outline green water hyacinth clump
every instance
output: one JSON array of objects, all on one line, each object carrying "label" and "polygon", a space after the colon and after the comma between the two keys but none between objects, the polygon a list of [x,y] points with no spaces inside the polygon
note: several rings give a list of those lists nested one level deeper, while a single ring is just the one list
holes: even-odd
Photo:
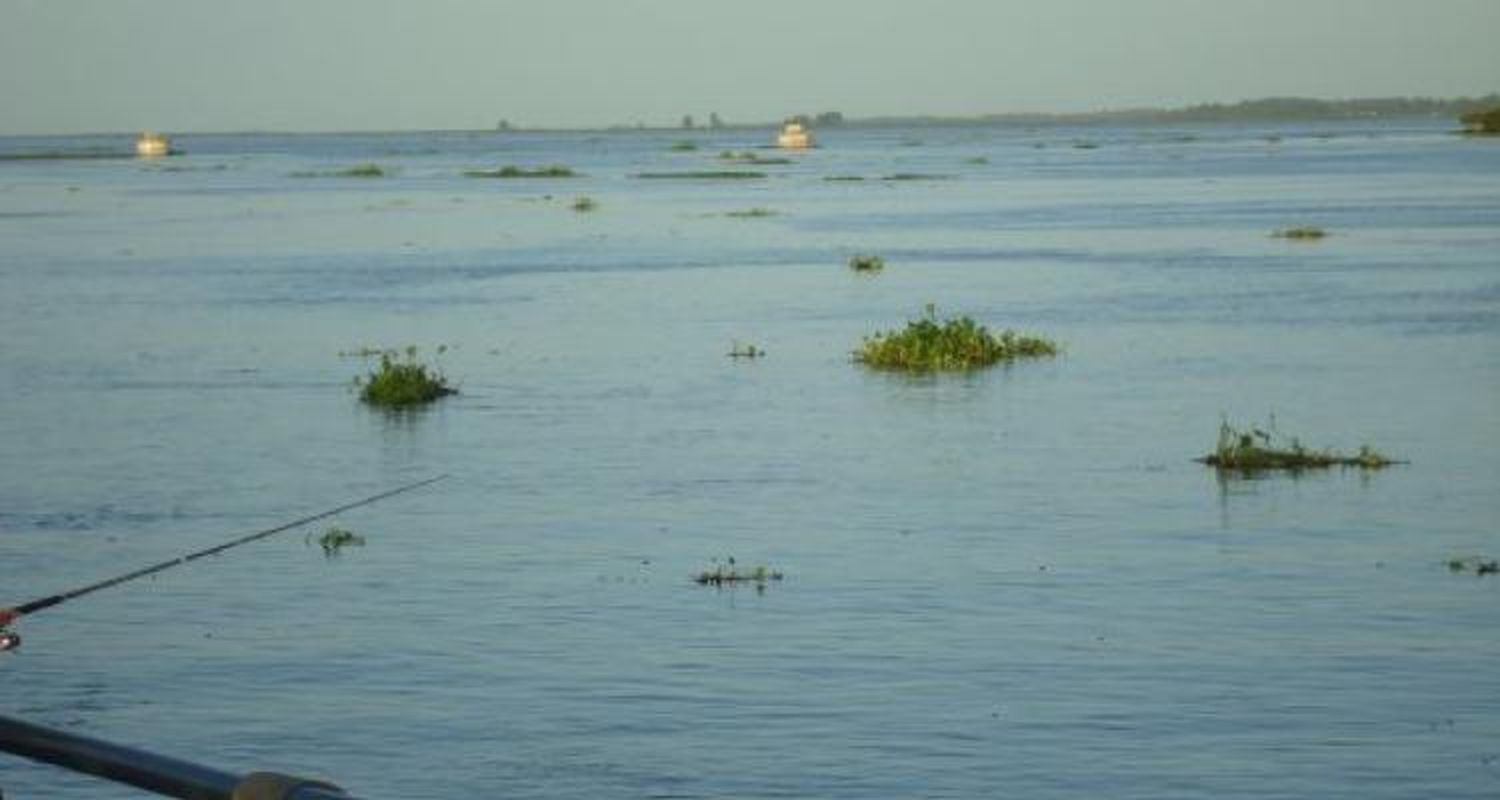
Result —
[{"label": "green water hyacinth clump", "polygon": [[1041,337],[1022,335],[1007,329],[996,335],[966,315],[938,322],[933,306],[929,306],[922,319],[909,322],[904,330],[878,333],[865,339],[860,349],[853,353],[855,361],[876,369],[920,372],[972,370],[1022,358],[1052,357],[1058,354],[1059,348],[1053,341]]},{"label": "green water hyacinth clump", "polygon": [[1305,447],[1297,437],[1283,437],[1275,431],[1274,421],[1268,425],[1270,432],[1253,426],[1247,431],[1237,429],[1224,420],[1221,425],[1218,441],[1214,452],[1199,459],[1201,463],[1225,470],[1252,472],[1271,470],[1299,471],[1305,469],[1320,469],[1336,466],[1357,467],[1363,469],[1379,469],[1398,463],[1368,445],[1362,445],[1356,454],[1348,454],[1326,449],[1315,450]]},{"label": "green water hyacinth clump", "polygon": [[362,380],[355,379],[361,386],[360,398],[364,402],[374,406],[390,408],[405,408],[427,404],[448,395],[457,394],[457,390],[449,385],[443,375],[437,370],[419,362],[416,358],[416,349],[408,347],[405,359],[400,359],[390,350],[381,354],[379,367]]},{"label": "green water hyacinth clump", "polygon": [[568,178],[579,177],[577,173],[569,167],[561,165],[552,165],[534,168],[528,168],[508,165],[495,170],[471,170],[464,173],[467,177],[478,178],[522,179],[533,178]]},{"label": "green water hyacinth clump", "polygon": [[782,572],[763,565],[748,567],[738,565],[733,557],[729,557],[726,561],[722,563],[713,558],[711,568],[700,572],[693,578],[696,584],[723,588],[743,584],[753,585],[758,591],[762,591],[768,582],[781,581],[784,577]]},{"label": "green water hyacinth clump", "polygon": [[349,530],[337,527],[329,527],[317,540],[325,555],[331,557],[337,555],[345,546],[362,546],[366,543],[363,537]]},{"label": "green water hyacinth clump", "polygon": [[1324,229],[1314,226],[1299,226],[1275,231],[1271,235],[1275,238],[1306,241],[1320,240],[1327,237],[1328,233]]}]

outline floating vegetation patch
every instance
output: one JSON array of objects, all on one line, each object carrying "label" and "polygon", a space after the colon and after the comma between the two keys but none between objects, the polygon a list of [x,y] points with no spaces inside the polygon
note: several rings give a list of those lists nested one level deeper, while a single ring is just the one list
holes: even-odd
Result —
[{"label": "floating vegetation patch", "polygon": [[1074,149],[1089,150],[1099,149],[1099,146],[1097,143],[1085,141],[1073,142]]},{"label": "floating vegetation patch", "polygon": [[696,151],[699,147],[697,143],[689,140],[676,141],[670,146],[670,150],[682,152],[692,151]]},{"label": "floating vegetation patch", "polygon": [[784,165],[792,163],[792,159],[783,157],[764,157],[752,151],[723,151],[717,156],[721,160],[756,165]]},{"label": "floating vegetation patch", "polygon": [[979,156],[966,158],[964,163],[971,165],[986,165],[990,163],[988,157]]},{"label": "floating vegetation patch", "polygon": [[933,181],[952,180],[953,176],[937,174],[919,173],[895,173],[881,178],[881,180],[893,182],[908,181]]},{"label": "floating vegetation patch", "polygon": [[702,180],[728,180],[763,179],[767,177],[766,173],[753,171],[725,170],[707,170],[705,171],[685,171],[636,173],[634,177],[642,179],[679,179]]},{"label": "floating vegetation patch", "polygon": [[598,206],[597,202],[592,198],[588,196],[580,196],[574,200],[570,207],[575,211],[581,213],[590,212],[596,210]]},{"label": "floating vegetation patch", "polygon": [[1489,559],[1479,556],[1470,556],[1450,559],[1445,563],[1450,571],[1456,573],[1472,573],[1477,576],[1500,574],[1500,560],[1494,559]]},{"label": "floating vegetation patch", "polygon": [[863,176],[853,175],[835,175],[831,176],[824,176],[822,180],[830,182],[857,182],[866,180]]},{"label": "floating vegetation patch", "polygon": [[509,165],[493,170],[471,170],[463,172],[466,177],[477,178],[522,179],[554,178],[569,178],[580,177],[577,173],[569,167],[562,165],[550,165],[532,168]]},{"label": "floating vegetation patch", "polygon": [[760,207],[748,208],[750,209],[736,210],[725,212],[725,217],[736,218],[764,218],[777,215],[778,212],[771,209]]},{"label": "floating vegetation patch", "polygon": [[10,153],[0,153],[0,162],[19,161],[85,160],[110,159],[132,159],[137,156],[132,152],[120,150],[96,149],[38,151]]},{"label": "floating vegetation patch", "polygon": [[291,177],[302,178],[338,177],[343,178],[376,178],[385,177],[390,174],[388,170],[374,163],[366,163],[342,169],[323,171],[300,171],[291,173]]},{"label": "floating vegetation patch", "polygon": [[878,333],[865,338],[861,347],[852,354],[855,361],[876,369],[917,372],[972,370],[1018,359],[1056,356],[1060,349],[1053,341],[1040,337],[1021,335],[1009,330],[994,334],[965,315],[939,322],[933,305],[929,304],[922,319],[909,322],[904,330]]},{"label": "floating vegetation patch", "polygon": [[766,351],[750,343],[742,343],[738,341],[733,341],[731,350],[726,354],[728,358],[739,359],[752,359],[761,358],[766,356]]},{"label": "floating vegetation patch", "polygon": [[870,274],[879,272],[883,270],[885,263],[881,257],[877,255],[858,254],[851,257],[848,262],[848,266],[852,271]]},{"label": "floating vegetation patch", "polygon": [[783,580],[783,573],[763,565],[748,567],[740,567],[732,556],[724,562],[720,562],[716,559],[712,559],[710,568],[699,572],[694,578],[694,582],[703,586],[713,586],[717,588],[732,587],[740,585],[753,585],[757,592],[763,592],[768,583]]},{"label": "floating vegetation patch", "polygon": [[211,165],[154,164],[147,164],[140,169],[144,172],[161,173],[217,172],[226,171],[230,168],[228,164],[220,163]]},{"label": "floating vegetation patch", "polygon": [[1323,239],[1329,235],[1323,228],[1312,226],[1300,226],[1276,230],[1271,234],[1273,238],[1304,241],[1314,241]]},{"label": "floating vegetation patch", "polygon": [[388,408],[406,408],[427,404],[448,395],[457,394],[457,389],[450,386],[439,370],[417,361],[417,347],[406,348],[404,359],[394,351],[381,351],[379,367],[363,379],[357,377],[354,382],[361,387],[360,399],[370,405]]},{"label": "floating vegetation patch", "polygon": [[351,546],[361,546],[365,545],[365,538],[349,530],[337,527],[331,527],[318,537],[317,542],[327,557],[332,557],[340,554],[343,548]]},{"label": "floating vegetation patch", "polygon": [[1362,445],[1356,454],[1348,454],[1328,449],[1314,450],[1306,448],[1297,437],[1286,437],[1276,432],[1274,416],[1265,430],[1253,426],[1243,431],[1230,425],[1226,419],[1222,421],[1215,451],[1196,460],[1221,470],[1231,470],[1249,473],[1270,470],[1300,471],[1306,469],[1319,469],[1337,466],[1379,469],[1398,463],[1368,445]]}]

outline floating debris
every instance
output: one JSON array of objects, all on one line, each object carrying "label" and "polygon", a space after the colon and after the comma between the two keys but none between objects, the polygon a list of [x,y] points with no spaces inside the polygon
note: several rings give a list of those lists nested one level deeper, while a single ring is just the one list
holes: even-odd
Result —
[{"label": "floating debris", "polygon": [[592,198],[588,196],[579,196],[571,205],[572,210],[582,213],[589,212],[595,210],[598,206],[597,202]]},{"label": "floating debris", "polygon": [[848,262],[848,267],[852,270],[857,272],[872,273],[882,271],[885,265],[883,258],[877,255],[858,254],[851,257]]},{"label": "floating debris", "polygon": [[755,207],[747,209],[725,212],[725,217],[736,218],[764,218],[774,216],[779,212],[763,207]]}]

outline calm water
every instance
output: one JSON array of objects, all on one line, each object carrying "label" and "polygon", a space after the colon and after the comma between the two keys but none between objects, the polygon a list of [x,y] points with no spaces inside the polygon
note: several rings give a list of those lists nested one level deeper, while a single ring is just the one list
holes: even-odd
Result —
[{"label": "calm water", "polygon": [[[274,768],[325,775],[369,798],[529,797],[1494,798],[1500,791],[1500,579],[1448,574],[1445,559],[1500,550],[1500,142],[1452,137],[1446,121],[1407,123],[1068,129],[970,128],[825,131],[822,147],[751,181],[642,181],[636,172],[725,168],[716,154],[760,145],[771,132],[180,136],[177,159],[0,162],[0,600],[22,602],[444,471],[448,482],[340,517],[369,543],[329,560],[298,531],[35,615],[21,626],[27,646],[0,658],[2,712],[235,770]],[[925,306],[1060,339],[1064,357],[959,377],[907,378],[867,372],[847,359],[864,334],[901,325]],[[1346,449],[1367,441],[1412,463],[1385,471],[1221,479],[1199,464],[1224,414]],[[424,413],[395,417],[361,408],[348,384],[369,365],[341,351],[412,345],[437,360],[463,391]],[[8,799],[130,797],[129,791],[0,755],[0,784]],[[726,555],[787,573],[764,592],[703,590],[689,576]],[[466,179],[465,169],[567,163],[584,177],[546,181]],[[118,138],[0,140],[9,153],[130,144]],[[387,178],[294,177],[368,162],[394,170]],[[1271,230],[1309,223],[1333,233],[1317,244],[1271,239]],[[884,274],[857,277],[843,263],[856,251],[884,255]],[[736,339],[770,351],[754,363],[724,358]],[[779,213],[754,220],[724,215],[755,206]],[[569,210],[580,194],[599,201],[592,214]],[[880,181],[901,172],[948,180]]]}]

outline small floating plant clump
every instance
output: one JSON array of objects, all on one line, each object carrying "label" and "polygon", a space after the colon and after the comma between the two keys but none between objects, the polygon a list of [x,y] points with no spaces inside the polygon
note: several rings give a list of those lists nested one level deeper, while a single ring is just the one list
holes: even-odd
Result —
[{"label": "small floating plant clump", "polygon": [[681,152],[696,151],[699,147],[697,143],[690,140],[675,141],[671,146],[669,150]]},{"label": "small floating plant clump", "polygon": [[302,171],[291,173],[292,177],[301,178],[332,177],[367,178],[376,178],[385,177],[390,174],[389,170],[373,163],[366,163],[339,170],[323,171]]},{"label": "small floating plant clump", "polygon": [[598,203],[592,198],[588,196],[579,196],[571,205],[572,210],[582,213],[590,212],[597,209]]},{"label": "small floating plant clump", "polygon": [[736,341],[733,342],[731,350],[726,354],[728,358],[739,359],[751,359],[762,358],[766,356],[766,351],[750,343],[743,343]]},{"label": "small floating plant clump", "polygon": [[404,359],[398,358],[394,351],[382,351],[378,368],[363,379],[356,378],[356,384],[361,386],[360,400],[370,405],[389,408],[406,408],[427,404],[448,395],[457,394],[457,390],[449,385],[441,372],[418,361],[415,347],[407,347]]},{"label": "small floating plant clump", "polygon": [[703,170],[699,171],[649,172],[634,174],[637,179],[645,179],[670,180],[674,179],[695,180],[742,180],[763,179],[767,177],[766,173],[754,171],[724,170]]},{"label": "small floating plant clump", "polygon": [[929,304],[922,319],[909,322],[904,330],[878,333],[868,337],[853,355],[855,361],[876,369],[916,372],[966,371],[1023,358],[1053,357],[1060,350],[1054,341],[1041,337],[1022,335],[1008,329],[996,334],[965,315],[938,322],[935,307]]},{"label": "small floating plant clump", "polygon": [[1500,560],[1494,559],[1489,559],[1479,556],[1468,556],[1470,557],[1454,558],[1447,561],[1447,566],[1450,572],[1461,573],[1471,572],[1477,576],[1495,575],[1500,573]]},{"label": "small floating plant clump", "polygon": [[884,259],[877,255],[856,254],[849,259],[848,266],[852,271],[863,273],[876,273],[882,271],[885,265]]},{"label": "small floating plant clump", "polygon": [[753,585],[757,591],[763,591],[768,583],[783,580],[783,573],[763,565],[748,567],[741,567],[732,556],[720,563],[717,559],[711,559],[711,567],[698,573],[694,578],[694,582],[703,586],[713,586],[717,588],[732,587],[740,585]]},{"label": "small floating plant clump", "polygon": [[551,165],[533,168],[528,168],[508,165],[495,170],[474,170],[466,171],[463,175],[473,178],[526,179],[543,178],[568,178],[579,177],[577,173],[569,167],[562,165]]},{"label": "small floating plant clump", "polygon": [[792,163],[791,158],[777,157],[768,157],[762,156],[752,151],[744,151],[738,152],[725,150],[718,155],[719,160],[760,165],[784,165]]},{"label": "small floating plant clump", "polygon": [[1357,453],[1351,455],[1332,450],[1314,450],[1306,448],[1297,437],[1285,438],[1276,433],[1273,419],[1269,431],[1254,427],[1246,431],[1236,429],[1225,420],[1221,424],[1217,446],[1214,452],[1196,460],[1220,470],[1233,470],[1243,472],[1274,470],[1299,471],[1305,469],[1321,469],[1335,466],[1354,467],[1370,470],[1383,468],[1398,463],[1368,445],[1362,445]]},{"label": "small floating plant clump", "polygon": [[1273,232],[1271,237],[1290,240],[1305,241],[1314,241],[1326,238],[1329,234],[1324,229],[1314,226],[1299,226],[1290,228],[1280,229]]},{"label": "small floating plant clump", "polygon": [[755,207],[747,209],[724,212],[726,217],[735,218],[765,218],[777,215],[777,212],[771,209],[760,207]]},{"label": "small floating plant clump", "polygon": [[365,545],[365,538],[349,530],[337,527],[330,527],[322,535],[318,537],[317,541],[326,556],[331,557],[338,555],[346,546],[361,546]]}]

